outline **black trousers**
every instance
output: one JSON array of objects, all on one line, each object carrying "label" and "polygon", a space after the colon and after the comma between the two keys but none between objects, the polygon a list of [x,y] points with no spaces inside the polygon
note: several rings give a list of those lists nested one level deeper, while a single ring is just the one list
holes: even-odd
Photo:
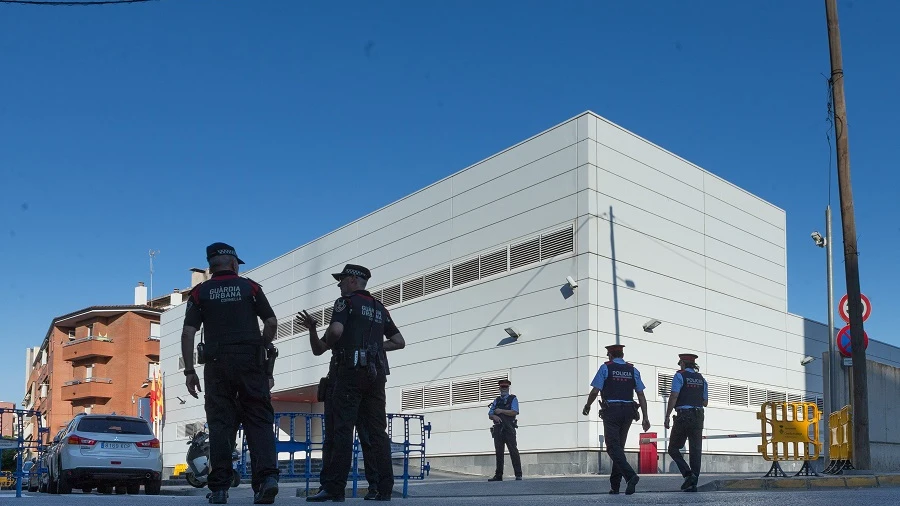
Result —
[{"label": "black trousers", "polygon": [[259,363],[257,355],[220,353],[216,358],[207,362],[204,372],[205,408],[209,427],[211,472],[208,481],[210,491],[226,490],[230,487],[232,476],[232,453],[235,443],[238,420],[243,424],[251,455],[252,483],[256,490],[269,475],[278,476],[277,458],[275,449],[274,416],[266,371],[263,365]]},{"label": "black trousers", "polygon": [[516,440],[516,431],[514,427],[502,424],[496,424],[494,427],[494,439],[496,462],[495,477],[503,477],[505,460],[504,455],[504,446],[508,449],[516,478],[522,476],[522,471],[521,462]]},{"label": "black trousers", "polygon": [[[669,442],[668,453],[679,469],[684,478],[692,474],[699,477],[701,467],[702,447],[702,434],[705,416],[703,410],[699,409],[678,410],[674,420]],[[685,461],[680,451],[687,440],[689,444],[690,467]]]},{"label": "black trousers", "polygon": [[[330,413],[334,403],[329,401],[332,397],[333,381],[327,382],[323,413],[324,427],[322,454],[322,468],[319,476],[320,486],[324,488],[326,473],[327,463],[331,455],[331,451],[333,446],[332,439],[334,432],[334,416]],[[363,455],[364,471],[366,480],[370,489],[374,490],[378,489],[379,476],[375,466],[376,456],[367,431],[364,424],[358,419],[356,425],[357,435]]]},{"label": "black trousers", "polygon": [[612,461],[612,467],[610,478],[611,490],[618,491],[623,477],[627,481],[636,474],[632,467],[627,461],[624,450],[629,430],[633,422],[633,410],[632,403],[619,403],[611,402],[603,413],[604,436],[608,455]]},{"label": "black trousers", "polygon": [[386,431],[387,424],[386,415],[385,378],[381,377],[376,379],[370,379],[364,369],[352,369],[338,366],[330,399],[333,403],[329,412],[332,419],[333,435],[330,451],[330,455],[325,464],[322,483],[325,490],[333,495],[344,495],[348,476],[351,469],[354,425],[360,424],[366,432],[373,457],[370,463],[378,474],[377,491],[386,495],[392,492],[394,482],[389,440]]}]

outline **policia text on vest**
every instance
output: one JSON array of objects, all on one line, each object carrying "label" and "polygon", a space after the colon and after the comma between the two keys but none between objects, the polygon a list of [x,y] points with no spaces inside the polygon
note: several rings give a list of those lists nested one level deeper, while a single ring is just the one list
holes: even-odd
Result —
[{"label": "policia text on vest", "polygon": [[[243,424],[248,441],[253,465],[252,482],[255,504],[272,504],[278,492],[278,471],[273,428],[274,418],[266,360],[266,345],[272,343],[277,327],[277,319],[260,285],[251,280],[238,276],[239,259],[234,248],[224,243],[215,243],[207,247],[207,256],[212,278],[192,288],[187,301],[181,344],[188,393],[197,399],[200,382],[194,369],[193,354],[195,334],[202,325],[205,330],[205,341],[198,358],[205,363],[204,373],[205,407],[209,429],[211,471],[208,480],[210,492],[209,503],[226,504],[232,476],[231,456],[239,420]],[[260,334],[259,319],[264,321],[264,331]]]},{"label": "policia text on vest", "polygon": [[644,393],[645,388],[638,369],[631,364],[624,361],[624,345],[611,345],[606,347],[609,361],[602,364],[591,383],[592,389],[588,396],[587,402],[582,411],[583,415],[589,415],[591,406],[599,393],[602,397],[601,406],[601,414],[607,451],[612,463],[610,478],[610,494],[619,494],[622,478],[626,481],[625,495],[633,494],[640,478],[627,461],[624,450],[629,429],[633,421],[640,420],[632,397],[636,391],[643,420],[642,426],[645,432],[651,427],[647,412],[647,403]]},{"label": "policia text on vest", "polygon": [[[323,449],[323,472],[321,476],[322,489],[316,495],[306,498],[308,502],[342,501],[352,460],[352,444],[354,426],[358,426],[361,439],[366,438],[370,447],[371,461],[377,476],[377,490],[371,499],[384,501],[391,499],[393,484],[393,471],[390,454],[390,443],[386,431],[386,406],[385,385],[389,370],[385,352],[404,348],[405,342],[386,308],[364,289],[371,276],[368,268],[347,263],[342,272],[333,274],[341,291],[341,297],[335,301],[331,322],[326,330],[323,344],[311,330],[310,343],[314,353],[320,354],[329,349],[333,350],[325,394],[326,448]],[[302,318],[309,317],[301,313]]]}]

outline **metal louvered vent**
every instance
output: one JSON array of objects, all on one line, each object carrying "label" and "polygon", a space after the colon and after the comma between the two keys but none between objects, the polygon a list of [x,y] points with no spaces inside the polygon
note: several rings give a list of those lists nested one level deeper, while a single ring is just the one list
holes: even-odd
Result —
[{"label": "metal louvered vent", "polygon": [[658,373],[658,395],[662,397],[666,397],[670,396],[671,392],[671,388],[673,377],[673,375],[669,374]]},{"label": "metal louvered vent", "polygon": [[483,278],[493,275],[506,272],[508,265],[508,253],[507,248],[498,251],[487,254],[480,257],[480,277]]},{"label": "metal louvered vent", "polygon": [[727,384],[708,382],[708,390],[709,402],[713,402],[726,405],[729,404],[729,385]]},{"label": "metal louvered vent", "polygon": [[824,411],[824,398],[820,396],[817,396],[815,401],[817,406],[820,411]]},{"label": "metal louvered vent", "polygon": [[539,237],[517,244],[510,246],[510,251],[509,255],[510,261],[510,269],[513,269],[540,261],[540,238]]},{"label": "metal louvered vent", "polygon": [[451,397],[450,383],[444,383],[446,384],[434,385],[429,385],[424,388],[424,406],[426,409],[444,406],[449,406]]},{"label": "metal louvered vent", "polygon": [[729,404],[739,406],[747,406],[749,397],[748,396],[748,387],[744,385],[737,385],[731,384],[729,387]]},{"label": "metal louvered vent", "polygon": [[479,279],[479,258],[475,258],[470,260],[453,265],[452,270],[452,282],[453,286],[457,286],[474,281]]},{"label": "metal louvered vent", "polygon": [[423,296],[424,292],[424,277],[419,277],[402,282],[402,301],[408,301]]},{"label": "metal louvered vent", "polygon": [[786,402],[786,397],[785,392],[781,391],[775,391],[767,390],[767,402]]},{"label": "metal louvered vent", "polygon": [[378,300],[383,302],[382,295],[383,297],[383,290],[377,290],[379,291],[370,292],[370,293],[374,299]]},{"label": "metal louvered vent", "polygon": [[508,379],[508,374],[501,375],[490,377],[484,377],[480,379],[480,392],[482,401],[493,401],[499,394],[499,387],[498,382],[504,379]]},{"label": "metal louvered vent", "polygon": [[416,410],[424,408],[424,391],[422,387],[415,388],[401,391],[401,409],[404,411]]},{"label": "metal louvered vent", "polygon": [[401,293],[400,286],[399,284],[393,286],[385,288],[383,291],[383,297],[382,302],[385,306],[389,306],[394,305],[399,303],[401,299],[400,297]]},{"label": "metal louvered vent", "polygon": [[424,294],[426,295],[450,288],[451,282],[451,270],[449,266],[447,268],[428,274],[424,275]]},{"label": "metal louvered vent", "polygon": [[320,326],[325,326],[325,327],[329,326],[332,320],[333,314],[333,305],[328,307],[324,308],[323,321],[322,319],[323,324]]},{"label": "metal louvered vent", "polygon": [[749,403],[751,407],[758,407],[767,402],[767,391],[750,387],[749,392]]},{"label": "metal louvered vent", "polygon": [[282,322],[278,323],[276,332],[275,339],[279,339],[293,335],[293,322],[291,318]]},{"label": "metal louvered vent", "polygon": [[480,400],[479,393],[479,379],[465,381],[453,382],[452,387],[452,404],[454,405],[477,402]]},{"label": "metal louvered vent", "polygon": [[789,393],[787,395],[787,402],[796,403],[802,402],[802,395],[799,394]]},{"label": "metal louvered vent", "polygon": [[571,226],[562,230],[542,235],[540,242],[540,257],[541,261],[548,259],[561,254],[569,253],[574,251],[574,242],[573,229]]}]

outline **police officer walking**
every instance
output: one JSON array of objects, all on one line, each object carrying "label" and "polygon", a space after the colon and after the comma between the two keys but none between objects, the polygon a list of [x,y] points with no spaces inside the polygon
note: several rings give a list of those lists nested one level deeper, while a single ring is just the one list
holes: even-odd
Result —
[{"label": "police officer walking", "polygon": [[640,478],[626,459],[624,448],[631,423],[639,419],[636,404],[633,400],[633,393],[637,393],[640,409],[643,416],[643,428],[645,433],[650,427],[647,411],[647,402],[643,392],[645,388],[638,369],[624,360],[624,345],[606,345],[608,361],[602,364],[591,383],[592,387],[582,413],[588,416],[592,404],[599,393],[601,397],[601,408],[600,415],[603,420],[604,434],[608,454],[613,463],[610,478],[610,494],[618,494],[623,476],[626,481],[626,495],[633,494]]},{"label": "police officer walking", "polygon": [[[332,443],[334,429],[333,424],[334,417],[331,413],[334,404],[330,399],[329,393],[332,388],[336,374],[335,368],[337,364],[336,355],[332,349],[332,357],[329,364],[329,370],[323,384],[319,386],[325,390],[319,395],[324,406],[323,415],[324,434],[322,448],[322,467],[319,475],[320,483],[320,491],[324,489],[324,479],[327,474],[326,469],[326,464],[331,455]],[[368,490],[364,500],[374,500],[377,496],[379,476],[374,464],[376,458],[371,441],[365,426],[357,420],[356,428],[363,455],[364,472],[368,485]],[[297,314],[297,320],[309,330],[310,344],[313,354],[318,357],[328,351],[328,346],[324,340],[319,338],[317,330],[318,322],[306,311],[302,311]],[[388,368],[387,357],[384,356],[385,367]]]},{"label": "police officer walking", "polygon": [[494,423],[491,431],[494,441],[496,457],[495,475],[487,481],[502,481],[504,468],[504,445],[508,448],[514,471],[516,480],[522,480],[522,470],[520,456],[517,448],[516,435],[517,424],[516,417],[519,413],[519,405],[516,396],[509,393],[510,381],[506,379],[499,380],[500,395],[490,405],[488,416]]},{"label": "police officer walking", "polygon": [[384,352],[404,348],[405,342],[385,307],[364,289],[371,276],[368,268],[348,263],[340,273],[333,274],[341,291],[341,296],[334,304],[331,322],[325,333],[324,339],[327,347],[333,350],[335,365],[333,369],[335,374],[328,392],[329,408],[328,416],[332,417],[333,437],[323,476],[323,489],[316,495],[306,498],[307,502],[343,501],[352,459],[353,429],[357,423],[365,428],[374,454],[373,464],[378,474],[378,490],[374,500],[390,501],[393,489],[393,473],[390,443],[386,431],[386,405],[385,386],[388,370]]},{"label": "police officer walking", "polygon": [[[238,418],[243,424],[249,445],[253,467],[254,504],[272,504],[278,492],[278,471],[273,427],[274,418],[266,366],[266,345],[273,341],[277,327],[277,319],[259,284],[249,279],[238,276],[238,265],[245,263],[238,258],[234,248],[224,243],[215,243],[207,247],[207,257],[212,277],[192,289],[187,302],[181,344],[188,393],[196,398],[201,385],[193,364],[194,337],[202,324],[205,329],[205,343],[198,347],[198,362],[204,365],[205,407],[209,429],[211,471],[208,480],[210,504],[226,504],[232,476],[231,456],[235,441]],[[262,335],[259,329],[259,318],[265,323]]]},{"label": "police officer walking", "polygon": [[[673,376],[671,391],[666,410],[665,427],[670,428],[669,419],[673,409],[677,412],[669,440],[668,453],[676,464],[685,479],[680,489],[687,492],[696,492],[701,467],[702,447],[702,434],[704,423],[704,409],[708,404],[708,383],[698,371],[696,361],[698,355],[685,353],[679,355],[679,370]],[[680,451],[687,439],[689,443],[690,467],[685,461]]]}]

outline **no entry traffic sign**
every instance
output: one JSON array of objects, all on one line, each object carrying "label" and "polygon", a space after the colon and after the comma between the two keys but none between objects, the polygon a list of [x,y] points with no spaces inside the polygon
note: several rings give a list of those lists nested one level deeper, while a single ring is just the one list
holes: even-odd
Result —
[{"label": "no entry traffic sign", "polygon": [[[848,295],[845,294],[839,302],[839,314],[844,321],[849,324],[850,320],[849,315],[849,302]],[[872,310],[872,306],[868,298],[864,295],[860,294],[862,306],[863,321],[867,320],[871,314]]]},{"label": "no entry traffic sign", "polygon": [[[851,348],[851,341],[850,326],[848,325],[840,330],[836,338],[836,344],[842,356],[847,357],[851,357],[852,353]],[[864,349],[867,349],[869,340],[866,332],[864,330]]]}]

